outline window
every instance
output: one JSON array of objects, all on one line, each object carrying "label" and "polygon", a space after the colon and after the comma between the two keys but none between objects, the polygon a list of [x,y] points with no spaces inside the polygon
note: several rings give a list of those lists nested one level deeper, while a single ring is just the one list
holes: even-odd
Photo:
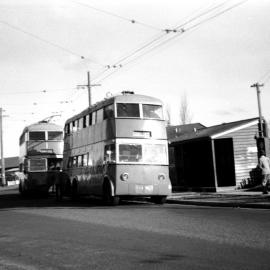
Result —
[{"label": "window", "polygon": [[143,104],[143,117],[147,118],[162,119],[163,119],[162,108],[162,106],[160,105],[151,105]]},{"label": "window", "polygon": [[86,116],[83,116],[83,127],[84,129],[87,125],[87,121],[86,117],[88,116],[84,115]]},{"label": "window", "polygon": [[95,125],[96,123],[96,111],[92,113],[92,125]]},{"label": "window", "polygon": [[33,132],[29,132],[29,140],[45,140],[45,132],[43,131],[31,131]]},{"label": "window", "polygon": [[74,157],[73,158],[73,162],[72,167],[77,167],[77,163],[78,165],[77,160],[77,156],[76,156]]},{"label": "window", "polygon": [[119,147],[119,161],[122,162],[140,162],[142,158],[142,145],[136,144],[120,144]]},{"label": "window", "polygon": [[89,166],[93,166],[93,158],[89,152],[88,155],[88,161],[87,165]]},{"label": "window", "polygon": [[77,130],[76,122],[75,119],[72,123],[72,132],[76,132]]},{"label": "window", "polygon": [[154,164],[166,164],[167,158],[166,146],[163,144],[147,144],[143,146],[143,158],[144,162]]},{"label": "window", "polygon": [[89,126],[93,125],[92,124],[92,114],[91,112],[88,116],[89,116],[88,120],[89,118]]},{"label": "window", "polygon": [[103,109],[99,109],[97,112],[97,123],[99,123],[103,121]]},{"label": "window", "polygon": [[140,117],[139,104],[123,103],[118,103],[117,106],[117,116],[120,117]]},{"label": "window", "polygon": [[82,129],[83,127],[83,118],[81,118],[77,120],[77,124],[78,130]]},{"label": "window", "polygon": [[83,165],[81,166],[87,166],[88,165],[88,161],[89,153],[83,155],[83,160],[82,161]]},{"label": "window", "polygon": [[109,145],[105,145],[104,150],[104,161],[107,162],[115,162],[115,144],[111,144]]},{"label": "window", "polygon": [[29,171],[33,171],[31,172],[38,171],[46,171],[46,159],[33,159],[29,160]]},{"label": "window", "polygon": [[63,135],[61,131],[60,132],[58,131],[48,131],[48,140],[61,140],[63,139]]},{"label": "window", "polygon": [[81,155],[76,158],[78,158],[77,165],[78,163],[78,167],[82,166],[82,160],[83,162],[82,155]]},{"label": "window", "polygon": [[104,108],[104,119],[106,119],[113,118],[114,116],[114,106],[115,105],[111,104],[105,107]]}]

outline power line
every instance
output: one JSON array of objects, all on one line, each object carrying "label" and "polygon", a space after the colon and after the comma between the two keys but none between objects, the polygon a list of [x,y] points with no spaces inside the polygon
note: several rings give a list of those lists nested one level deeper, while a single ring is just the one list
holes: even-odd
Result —
[{"label": "power line", "polygon": [[[191,22],[195,21],[201,17],[206,15],[221,7],[230,1],[225,1],[203,12],[189,20],[174,28],[175,29],[179,30],[180,29],[174,36],[172,36],[164,41],[160,41],[161,38],[164,37],[164,34],[147,43],[141,47],[137,49],[128,55],[115,62],[115,65],[117,65],[123,61],[124,61],[134,56],[141,51],[145,49],[149,48],[149,46],[154,45],[154,47],[152,47],[147,51],[146,51],[123,64],[121,64],[121,67],[125,66],[137,60],[143,56],[158,48],[163,45],[174,39],[180,35],[198,27],[204,23],[215,18],[232,9],[248,1],[249,0],[245,0],[229,7],[207,18],[202,20],[195,24],[189,27],[185,28],[182,28]],[[98,80],[98,82],[100,82],[113,75],[118,70],[115,70],[110,73],[104,77]],[[106,71],[101,72],[103,73],[98,74],[98,75],[95,79],[104,74]],[[158,44],[154,43],[159,42]]]},{"label": "power line", "polygon": [[133,19],[130,19],[108,11],[98,8],[95,7],[88,4],[82,3],[83,2],[71,1],[74,3],[78,5],[80,5],[88,8],[102,13],[110,16],[115,17],[122,20],[126,21],[133,24],[138,24],[143,26],[149,28],[159,31],[163,31],[163,30],[159,28],[149,24]]},{"label": "power line", "polygon": [[178,33],[175,35],[170,37],[166,40],[161,42],[142,54],[143,55],[138,56],[138,58],[133,59],[126,63],[125,64],[125,65],[129,64],[134,61],[135,61],[139,58],[164,45],[169,42],[178,37],[182,34],[187,32],[193,30],[203,24],[225,13],[248,1],[249,0],[245,0],[243,1],[238,3],[225,9],[197,23],[196,24],[189,27],[185,28],[185,30],[180,33]]},{"label": "power line", "polygon": [[43,93],[45,94],[51,92],[63,92],[69,90],[73,90],[71,89],[53,89],[55,90],[49,89],[51,90],[47,90],[33,91],[17,91],[11,92],[13,91],[3,92],[1,91],[0,93],[3,94],[8,95],[12,95],[29,94],[36,94]]},{"label": "power line", "polygon": [[71,50],[60,45],[50,41],[39,36],[23,29],[17,26],[15,26],[5,21],[1,20],[0,23],[12,29],[22,33],[51,46],[59,49],[66,52],[67,53],[77,57],[83,60],[87,60],[96,64],[103,66],[105,66],[89,58],[75,52]]}]

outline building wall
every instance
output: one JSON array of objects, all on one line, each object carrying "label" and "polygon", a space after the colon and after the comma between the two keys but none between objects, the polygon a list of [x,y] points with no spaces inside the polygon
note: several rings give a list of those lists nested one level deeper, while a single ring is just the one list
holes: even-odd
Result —
[{"label": "building wall", "polygon": [[250,174],[256,167],[258,163],[257,150],[255,135],[258,134],[258,125],[254,124],[253,126],[247,127],[237,131],[228,134],[218,138],[229,138],[229,137],[233,138],[234,155],[235,163],[236,186],[241,186],[250,181],[251,176]]}]

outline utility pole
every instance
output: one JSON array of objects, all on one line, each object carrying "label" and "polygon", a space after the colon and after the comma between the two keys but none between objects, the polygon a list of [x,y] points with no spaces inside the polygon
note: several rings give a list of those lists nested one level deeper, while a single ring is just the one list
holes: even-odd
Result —
[{"label": "utility pole", "polygon": [[260,87],[262,87],[265,85],[263,84],[259,84],[258,82],[252,85],[251,86],[251,87],[255,87],[256,88],[257,96],[258,105],[259,117],[259,136],[260,138],[264,137],[263,132],[263,121],[262,117],[261,102],[260,96],[261,90],[260,92]]},{"label": "utility pole", "polygon": [[87,84],[85,85],[76,85],[79,87],[87,87],[88,91],[88,100],[89,108],[92,104],[92,101],[91,88],[97,86],[101,86],[101,84],[91,84],[90,76],[90,72],[88,70],[87,75]]},{"label": "utility pole", "polygon": [[5,163],[3,151],[3,130],[2,126],[4,125],[2,125],[3,119],[3,111],[1,107],[0,110],[0,140],[1,156],[1,174],[2,184],[3,186],[6,185],[5,170]]}]

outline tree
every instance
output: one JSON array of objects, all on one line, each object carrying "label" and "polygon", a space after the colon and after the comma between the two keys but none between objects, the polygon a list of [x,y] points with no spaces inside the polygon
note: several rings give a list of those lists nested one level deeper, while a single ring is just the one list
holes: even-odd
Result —
[{"label": "tree", "polygon": [[182,124],[182,125],[191,123],[192,119],[192,114],[189,107],[189,103],[188,100],[187,95],[188,94],[184,93],[181,98],[180,109],[179,115],[180,117],[180,124]]}]

